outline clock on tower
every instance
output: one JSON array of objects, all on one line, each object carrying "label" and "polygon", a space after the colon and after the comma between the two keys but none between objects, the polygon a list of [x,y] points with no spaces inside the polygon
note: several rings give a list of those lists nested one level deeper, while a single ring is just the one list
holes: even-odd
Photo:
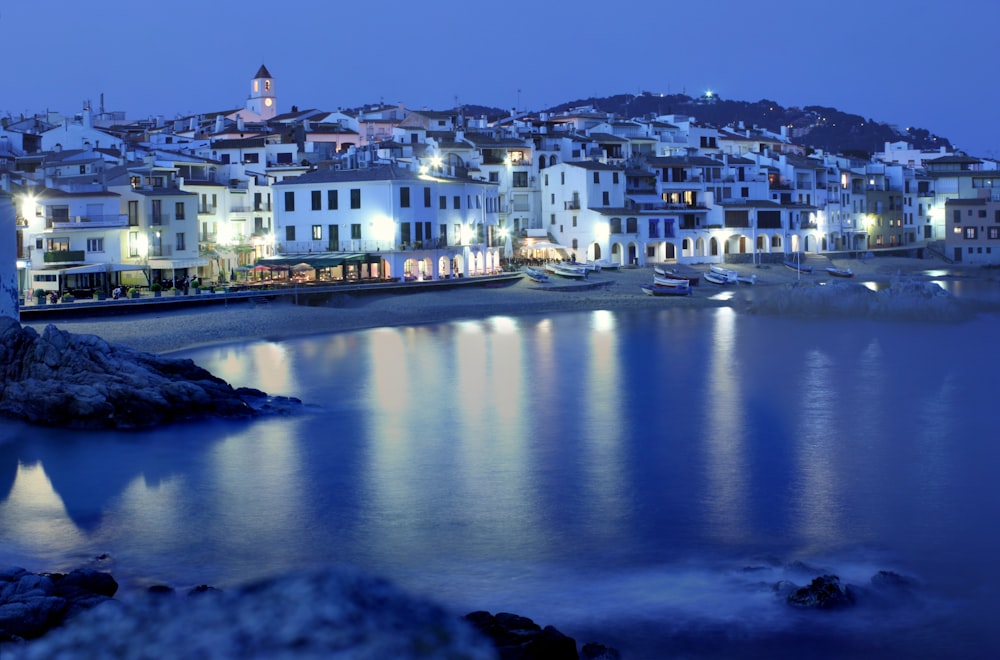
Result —
[{"label": "clock on tower", "polygon": [[274,80],[270,73],[265,66],[261,65],[251,82],[251,94],[247,102],[246,109],[266,120],[272,118],[277,115],[276,100],[274,93]]}]

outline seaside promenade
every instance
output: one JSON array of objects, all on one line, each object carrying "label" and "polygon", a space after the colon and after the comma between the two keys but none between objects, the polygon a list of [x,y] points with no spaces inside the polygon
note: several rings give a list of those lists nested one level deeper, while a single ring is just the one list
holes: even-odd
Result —
[{"label": "seaside promenade", "polygon": [[[515,316],[596,310],[663,309],[690,309],[732,306],[756,292],[775,291],[794,282],[815,283],[835,280],[820,269],[809,275],[800,275],[777,264],[765,266],[735,266],[742,274],[756,274],[756,284],[721,287],[702,281],[688,297],[653,297],[644,295],[639,286],[652,282],[653,267],[641,267],[595,273],[583,281],[552,278],[548,284],[538,284],[523,276],[472,279],[468,281],[414,282],[391,285],[364,285],[272,290],[257,293],[209,294],[114,301],[61,303],[22,308],[21,323],[40,330],[50,323],[70,332],[97,335],[110,342],[159,353],[212,344],[238,343],[260,339],[277,340],[307,335],[385,327],[483,319],[493,316]],[[930,280],[930,272],[947,269],[967,277],[996,279],[1000,274],[991,269],[955,267],[939,260],[891,257],[860,260],[837,260],[837,265],[853,269],[856,282],[888,282],[899,275]],[[682,269],[703,275],[708,266],[694,266]]]}]

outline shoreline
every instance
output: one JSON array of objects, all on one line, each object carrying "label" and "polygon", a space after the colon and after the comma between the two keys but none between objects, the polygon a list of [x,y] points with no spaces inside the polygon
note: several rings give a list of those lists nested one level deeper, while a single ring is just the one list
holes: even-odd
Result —
[{"label": "shoreline", "polygon": [[[154,353],[166,354],[200,347],[260,341],[279,341],[302,337],[379,328],[430,324],[504,316],[518,316],[599,310],[620,311],[644,309],[701,309],[737,305],[755,292],[795,283],[840,280],[822,270],[831,260],[810,259],[818,271],[800,276],[779,264],[727,266],[745,275],[756,274],[757,284],[722,287],[701,281],[690,296],[668,298],[645,296],[639,287],[652,281],[653,269],[649,266],[592,274],[588,281],[580,283],[556,278],[543,286],[526,278],[496,289],[478,286],[440,291],[416,290],[404,293],[343,294],[320,306],[296,305],[289,301],[275,301],[263,306],[246,303],[200,309],[166,309],[120,316],[67,319],[22,323],[40,332],[49,323],[71,333],[96,335],[111,343]],[[933,279],[926,271],[947,270],[955,277],[994,280],[1000,279],[1000,272],[980,267],[956,266],[934,258],[877,257],[864,260],[838,259],[831,263],[854,270],[855,278],[841,281],[887,283],[898,277],[921,280]],[[680,269],[701,275],[708,270],[707,265]]]}]

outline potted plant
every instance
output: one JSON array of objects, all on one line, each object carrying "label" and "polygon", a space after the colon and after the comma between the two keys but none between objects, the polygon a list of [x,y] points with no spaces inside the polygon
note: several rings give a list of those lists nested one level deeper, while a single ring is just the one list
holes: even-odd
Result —
[{"label": "potted plant", "polygon": [[66,303],[74,302],[75,298],[72,294],[68,292],[64,292],[60,298],[61,302]]},{"label": "potted plant", "polygon": [[192,292],[197,295],[201,293],[201,288],[199,280],[194,280],[190,286]]},{"label": "potted plant", "polygon": [[150,286],[150,290],[156,298],[161,297],[162,285],[158,282],[153,282]]},{"label": "potted plant", "polygon": [[48,292],[43,289],[35,289],[34,294],[36,299],[36,303],[40,305],[46,305]]},{"label": "potted plant", "polygon": [[107,294],[104,291],[98,290],[93,293],[93,300],[98,301],[104,300],[107,298]]},{"label": "potted plant", "polygon": [[140,293],[138,289],[134,287],[130,287],[127,293],[129,298],[134,298],[132,299],[138,298],[140,297]]}]

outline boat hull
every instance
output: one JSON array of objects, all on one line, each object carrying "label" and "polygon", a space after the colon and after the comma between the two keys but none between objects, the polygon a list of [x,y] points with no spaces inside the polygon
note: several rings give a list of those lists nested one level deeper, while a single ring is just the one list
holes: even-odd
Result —
[{"label": "boat hull", "polygon": [[833,267],[829,267],[825,269],[827,273],[833,276],[837,277],[846,278],[850,278],[854,276],[854,272],[849,269],[842,269]]},{"label": "boat hull", "polygon": [[643,285],[640,287],[645,295],[660,297],[659,296],[667,297],[670,296],[683,296],[690,295],[691,291],[690,286],[676,287],[653,284],[651,285]]},{"label": "boat hull", "polygon": [[561,264],[547,264],[544,270],[548,273],[560,277],[572,279],[584,279],[587,277],[588,271],[584,269],[577,268],[572,266]]}]

